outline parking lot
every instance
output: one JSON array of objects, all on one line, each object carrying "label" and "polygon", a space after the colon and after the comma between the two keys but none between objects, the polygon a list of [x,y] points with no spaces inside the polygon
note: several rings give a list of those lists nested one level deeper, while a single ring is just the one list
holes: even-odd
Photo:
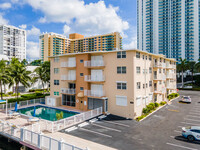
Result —
[{"label": "parking lot", "polygon": [[167,105],[152,115],[141,122],[137,122],[133,120],[126,120],[126,119],[110,115],[107,117],[99,121],[94,121],[93,123],[85,122],[82,127],[77,128],[77,129],[67,133],[63,129],[61,132],[68,134],[94,142],[104,145],[112,147],[116,149],[124,150],[133,149],[142,149],[149,150],[147,149],[164,150],[180,150],[184,149],[195,150],[200,150],[200,142],[189,142],[181,136],[181,128],[184,126],[200,126],[200,92],[190,91],[180,91],[180,95],[187,95],[191,97],[193,103],[189,104],[179,103],[180,98],[173,101],[171,105]]}]

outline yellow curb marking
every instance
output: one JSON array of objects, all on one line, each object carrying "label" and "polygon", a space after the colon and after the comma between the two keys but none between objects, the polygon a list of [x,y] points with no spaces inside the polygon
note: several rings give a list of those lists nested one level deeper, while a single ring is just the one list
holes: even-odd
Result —
[{"label": "yellow curb marking", "polygon": [[178,112],[180,111],[176,110],[168,109],[168,111]]}]

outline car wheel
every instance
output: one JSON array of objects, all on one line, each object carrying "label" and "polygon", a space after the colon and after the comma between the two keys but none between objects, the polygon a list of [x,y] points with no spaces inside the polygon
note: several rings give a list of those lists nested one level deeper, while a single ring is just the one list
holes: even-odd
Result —
[{"label": "car wheel", "polygon": [[187,140],[191,142],[195,140],[194,136],[190,135],[186,138],[189,139]]}]

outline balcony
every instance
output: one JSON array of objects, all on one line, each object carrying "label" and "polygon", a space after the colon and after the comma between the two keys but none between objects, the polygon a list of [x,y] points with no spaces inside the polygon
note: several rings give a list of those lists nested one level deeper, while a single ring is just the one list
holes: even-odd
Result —
[{"label": "balcony", "polygon": [[156,63],[154,63],[153,67],[156,68],[162,68],[162,64]]},{"label": "balcony", "polygon": [[71,62],[67,61],[69,62],[61,62],[61,67],[66,68],[75,68],[76,66],[76,62]]},{"label": "balcony", "polygon": [[70,76],[65,75],[61,75],[61,80],[64,81],[75,81],[76,80],[76,76],[74,76],[68,75]]},{"label": "balcony", "polygon": [[166,77],[168,79],[175,79],[176,77],[176,75],[171,74],[167,74]]},{"label": "balcony", "polygon": [[76,93],[76,89],[62,88],[61,87],[61,92],[62,94],[66,94],[75,95]]},{"label": "balcony", "polygon": [[169,89],[176,89],[176,84],[171,84],[167,83],[166,88]]},{"label": "balcony", "polygon": [[105,96],[105,91],[97,90],[99,91],[91,90],[84,90],[84,96],[93,97],[98,97],[99,98]]},{"label": "balcony", "polygon": [[105,65],[104,61],[100,60],[101,61],[86,61],[84,62],[84,66],[90,68],[101,67],[105,67]]},{"label": "balcony", "polygon": [[105,77],[103,76],[97,76],[89,75],[85,75],[85,81],[88,82],[104,82],[105,81]]}]

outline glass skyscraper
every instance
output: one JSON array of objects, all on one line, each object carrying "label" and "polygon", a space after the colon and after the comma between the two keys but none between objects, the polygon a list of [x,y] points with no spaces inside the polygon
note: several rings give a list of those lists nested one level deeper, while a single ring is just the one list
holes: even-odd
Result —
[{"label": "glass skyscraper", "polygon": [[137,44],[137,48],[146,51],[157,54],[162,54],[166,55],[166,57],[170,58],[174,58],[178,61],[180,57],[185,58],[190,61],[197,61],[200,57],[200,36],[199,32],[200,28],[200,0],[137,0]]}]

